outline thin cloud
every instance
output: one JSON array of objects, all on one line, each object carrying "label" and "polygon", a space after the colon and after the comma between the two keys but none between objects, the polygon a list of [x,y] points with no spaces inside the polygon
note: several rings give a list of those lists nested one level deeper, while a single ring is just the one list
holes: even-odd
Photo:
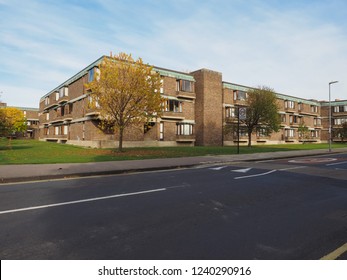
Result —
[{"label": "thin cloud", "polygon": [[[344,20],[347,6],[344,1],[313,1],[305,3],[301,1],[262,1],[250,0],[246,2],[241,0],[225,1],[157,1],[153,0],[141,1],[116,1],[106,0],[77,2],[73,1],[34,1],[0,0],[0,16],[2,20],[0,24],[1,52],[0,89],[3,93],[1,99],[11,105],[37,107],[41,97],[103,54],[122,51],[132,53],[134,57],[140,56],[148,63],[167,68],[183,71],[192,71],[201,68],[209,68],[223,73],[223,80],[252,86],[267,85],[280,92],[306,98],[326,99],[328,81],[339,80],[339,84],[334,85],[334,96],[342,98],[347,88],[347,82],[343,76],[347,69],[347,43],[346,24]],[[327,14],[335,14],[329,18]]]}]

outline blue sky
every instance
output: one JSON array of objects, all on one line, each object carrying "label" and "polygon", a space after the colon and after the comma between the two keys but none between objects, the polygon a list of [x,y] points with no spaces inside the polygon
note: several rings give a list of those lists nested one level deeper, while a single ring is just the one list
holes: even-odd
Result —
[{"label": "blue sky", "polygon": [[55,0],[0,0],[0,100],[13,106],[38,107],[39,99],[48,92],[103,55],[121,52],[131,53],[134,58],[140,57],[147,63],[161,67],[182,71],[192,71],[202,68],[206,68],[222,72],[224,81],[253,86],[265,85],[274,88],[277,92],[300,97],[324,100],[328,100],[328,83],[333,80],[339,80],[332,87],[332,98],[347,99],[347,1],[343,0],[290,1],[270,0],[169,0],[94,0]]}]

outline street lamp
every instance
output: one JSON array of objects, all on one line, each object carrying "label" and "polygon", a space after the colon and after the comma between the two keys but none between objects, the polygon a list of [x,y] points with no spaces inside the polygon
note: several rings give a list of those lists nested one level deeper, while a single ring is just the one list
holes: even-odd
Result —
[{"label": "street lamp", "polygon": [[329,82],[329,152],[331,152],[332,148],[331,150],[332,134],[332,119],[331,102],[331,84],[338,83],[338,81],[333,81]]}]

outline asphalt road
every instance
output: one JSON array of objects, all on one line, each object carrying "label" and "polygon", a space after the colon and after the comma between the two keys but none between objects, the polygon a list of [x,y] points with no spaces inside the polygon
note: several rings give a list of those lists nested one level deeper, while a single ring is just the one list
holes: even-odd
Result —
[{"label": "asphalt road", "polygon": [[[347,154],[300,159],[239,163],[228,165],[208,165],[195,168],[166,171],[41,182],[1,185],[0,190],[0,259],[300,259],[319,259],[347,243]],[[345,253],[338,258],[345,259]]]}]

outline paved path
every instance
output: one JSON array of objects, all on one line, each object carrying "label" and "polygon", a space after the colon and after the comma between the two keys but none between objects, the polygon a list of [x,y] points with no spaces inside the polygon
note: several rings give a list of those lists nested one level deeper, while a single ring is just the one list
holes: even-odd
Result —
[{"label": "paved path", "polygon": [[[206,164],[223,163],[243,161],[256,161],[274,159],[305,156],[320,155],[325,155],[329,154],[328,150],[287,151],[283,152],[260,153],[233,155],[202,156],[196,157],[187,157],[159,159],[137,160],[84,163],[52,164],[37,164],[15,165],[0,165],[0,184],[2,183],[61,178],[110,174],[116,174],[139,171],[161,170],[168,169],[189,167]],[[347,147],[333,150],[333,153],[338,153],[347,152]]]}]

